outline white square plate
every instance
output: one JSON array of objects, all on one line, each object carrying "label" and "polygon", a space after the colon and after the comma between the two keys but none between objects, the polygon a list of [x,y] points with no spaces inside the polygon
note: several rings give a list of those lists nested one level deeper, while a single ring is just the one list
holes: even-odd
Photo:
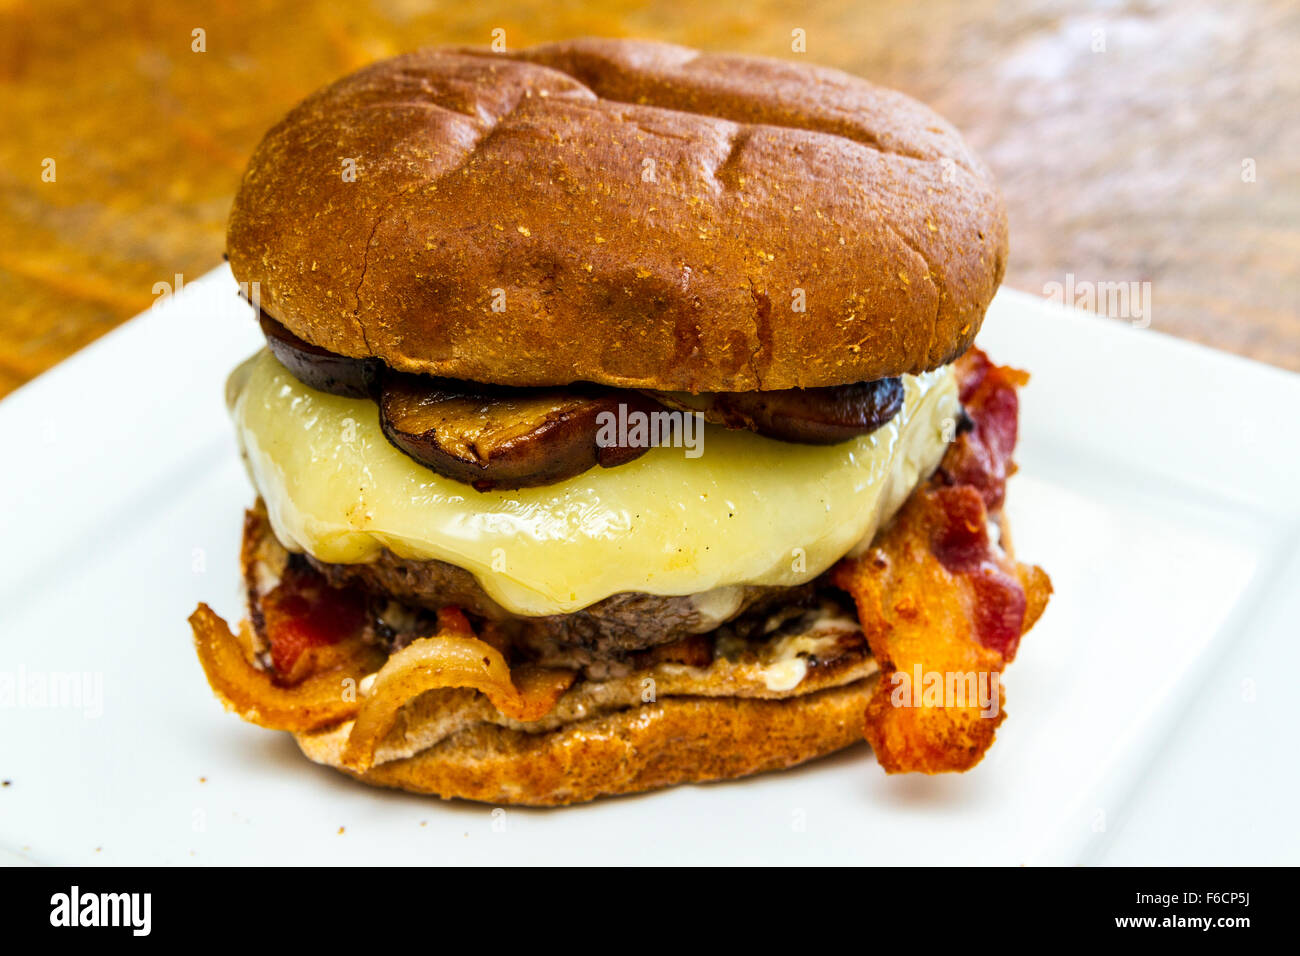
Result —
[{"label": "white square plate", "polygon": [[[1300,859],[1290,803],[1295,785],[1291,675],[1300,667],[1300,441],[1300,378],[1139,329],[1080,315],[1010,291],[998,295],[979,341],[996,360],[1031,370],[1009,507],[1019,555],[1049,569],[1057,594],[1005,677],[1009,716],[985,762],[961,777],[885,777],[865,745],[794,771],[547,811],[507,810],[376,790],[305,761],[289,737],[242,724],[213,700],[195,658],[185,619],[200,599],[230,618],[242,614],[236,559],[241,510],[252,501],[221,401],[226,374],[261,341],[225,267],[89,347],[0,403],[5,466],[0,477],[0,673],[12,691],[0,710],[0,843],[12,860],[58,863],[628,863],[1262,862]],[[13,691],[68,680],[61,707]]]}]

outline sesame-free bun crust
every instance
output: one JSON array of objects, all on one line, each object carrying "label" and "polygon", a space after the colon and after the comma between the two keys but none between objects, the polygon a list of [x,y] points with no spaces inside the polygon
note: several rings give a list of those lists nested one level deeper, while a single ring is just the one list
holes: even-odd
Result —
[{"label": "sesame-free bun crust", "polygon": [[796,62],[713,54],[652,42],[587,39],[512,51],[427,49],[371,65],[308,98],[268,133],[249,163],[230,218],[227,250],[236,279],[255,284],[266,311],[308,342],[347,356],[376,356],[396,369],[502,384],[540,386],[584,380],[617,386],[702,391],[828,386],[922,371],[951,361],[971,344],[1002,275],[1007,248],[1005,212],[989,174],[946,121],[903,95],[840,72]]},{"label": "sesame-free bun crust", "polygon": [[862,716],[879,675],[875,674],[850,684],[786,699],[685,697],[667,699],[565,725],[548,733],[532,733],[489,724],[476,725],[406,759],[376,765],[361,775],[347,769],[341,762],[349,725],[320,733],[295,735],[304,754],[316,762],[342,769],[367,783],[435,795],[501,804],[547,806],[584,802],[602,796],[640,792],[687,782],[704,782],[790,767],[862,741]]}]

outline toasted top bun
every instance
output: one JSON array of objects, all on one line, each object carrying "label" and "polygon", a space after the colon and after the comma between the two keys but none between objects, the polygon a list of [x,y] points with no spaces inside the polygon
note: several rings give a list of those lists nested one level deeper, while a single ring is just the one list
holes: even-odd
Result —
[{"label": "toasted top bun", "polygon": [[1005,210],[990,175],[947,122],[912,99],[838,71],[791,62],[707,53],[653,42],[586,39],[497,54],[483,50],[427,49],[374,64],[312,95],[271,130],[256,150],[238,192],[229,224],[228,253],[235,277],[256,287],[265,310],[308,342],[350,357],[375,356],[397,369],[499,384],[541,386],[584,380],[616,386],[695,391],[776,389],[836,385],[924,371],[951,361],[971,344],[1003,272],[1007,248]]}]

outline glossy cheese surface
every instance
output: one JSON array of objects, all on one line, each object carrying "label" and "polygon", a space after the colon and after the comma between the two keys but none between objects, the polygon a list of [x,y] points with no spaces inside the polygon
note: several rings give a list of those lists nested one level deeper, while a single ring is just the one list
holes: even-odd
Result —
[{"label": "glossy cheese surface", "polygon": [[227,396],[250,477],[266,503],[273,528],[284,545],[330,563],[365,563],[386,548],[407,559],[441,559],[471,571],[489,595],[512,613],[535,615],[573,612],[618,592],[637,591],[663,595],[702,594],[698,602],[724,613],[737,585],[795,585],[813,578],[855,547],[866,544],[922,477],[936,467],[959,412],[954,378],[949,367],[905,380],[904,410],[872,434],[833,446],[798,445],[710,425],[704,428],[702,455],[692,458],[681,448],[654,448],[627,465],[597,469],[545,487],[482,493],[430,471],[391,446],[380,430],[376,403],[320,393],[301,384],[264,349],[233,372]]}]

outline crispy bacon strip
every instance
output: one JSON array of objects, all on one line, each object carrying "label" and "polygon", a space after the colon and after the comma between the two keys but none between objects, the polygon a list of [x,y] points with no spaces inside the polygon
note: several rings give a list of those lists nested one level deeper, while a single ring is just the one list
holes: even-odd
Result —
[{"label": "crispy bacon strip", "polygon": [[271,663],[279,683],[293,685],[312,675],[332,668],[340,651],[347,655],[348,640],[360,635],[366,623],[366,604],[364,596],[359,591],[331,587],[317,572],[291,567],[285,569],[280,584],[262,598],[260,604]]},{"label": "crispy bacon strip", "polygon": [[[957,437],[931,481],[912,496],[869,552],[833,567],[831,582],[853,595],[866,636],[883,674],[865,713],[864,734],[887,773],[965,771],[982,759],[1004,715],[1000,673],[1016,652],[1020,638],[1042,614],[1052,587],[1042,569],[1016,562],[990,541],[989,510],[1002,504],[1016,436],[1017,388],[1028,378],[1021,372],[992,365],[982,351],[973,349],[957,363],[961,397],[973,426]],[[983,706],[978,690],[985,689],[990,705]],[[926,695],[937,681],[938,695]]]},{"label": "crispy bacon strip", "polygon": [[504,716],[521,721],[537,720],[549,713],[576,678],[575,671],[519,666],[512,672],[500,651],[474,636],[463,614],[455,608],[440,610],[438,634],[416,640],[387,659],[367,694],[350,733],[342,760],[345,766],[361,773],[373,766],[376,750],[397,722],[401,709],[425,692],[448,688],[472,688],[483,693]]},{"label": "crispy bacon strip", "polygon": [[1013,368],[994,365],[982,350],[972,347],[954,363],[959,386],[959,397],[972,426],[957,438],[947,451],[936,476],[937,480],[947,485],[976,487],[990,511],[998,512],[1004,500],[1006,479],[1016,470],[1011,458],[1017,440],[1018,422],[1018,389],[1029,381],[1028,373]]},{"label": "crispy bacon strip", "polygon": [[252,661],[251,636],[246,623],[241,630],[242,640],[232,633],[227,623],[205,604],[200,604],[190,618],[197,653],[211,687],[227,706],[246,720],[267,728],[299,732],[317,730],[352,718],[358,710],[357,687],[362,677],[379,667],[383,659],[382,651],[357,639],[349,640],[333,646],[330,665],[287,685],[272,671],[261,669]]}]

